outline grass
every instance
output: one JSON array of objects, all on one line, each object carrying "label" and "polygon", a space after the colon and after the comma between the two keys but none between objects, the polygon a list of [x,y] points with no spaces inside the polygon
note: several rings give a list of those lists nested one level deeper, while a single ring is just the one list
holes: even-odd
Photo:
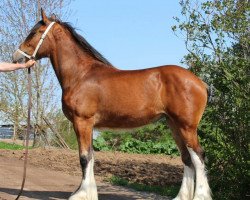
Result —
[{"label": "grass", "polygon": [[25,146],[14,144],[4,142],[0,142],[0,149],[15,150],[21,150],[25,148]]},{"label": "grass", "polygon": [[142,191],[151,192],[164,196],[172,197],[173,198],[178,194],[179,188],[181,186],[176,185],[172,186],[168,186],[164,187],[160,186],[152,186],[141,184],[136,183],[132,183],[124,179],[117,176],[112,176],[108,181],[114,185],[125,186],[133,189],[138,191]]}]

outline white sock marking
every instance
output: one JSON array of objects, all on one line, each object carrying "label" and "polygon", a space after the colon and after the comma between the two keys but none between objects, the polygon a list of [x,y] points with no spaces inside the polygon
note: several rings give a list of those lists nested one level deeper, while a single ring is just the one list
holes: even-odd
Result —
[{"label": "white sock marking", "polygon": [[184,166],[184,173],[181,187],[179,192],[177,196],[174,200],[191,200],[193,199],[194,191],[194,169],[191,168],[185,165]]},{"label": "white sock marking", "polygon": [[196,174],[196,185],[195,189],[194,200],[211,200],[211,192],[209,187],[207,178],[206,174],[205,167],[204,163],[202,163],[196,152],[194,152],[192,148],[187,147],[191,157],[191,159],[194,165]]},{"label": "white sock marking", "polygon": [[94,175],[94,169],[93,171],[94,163],[94,159],[92,156],[92,158],[89,162],[86,168],[86,172],[85,179],[83,179],[80,187],[76,193],[69,198],[69,200],[98,200],[97,188],[96,185]]}]

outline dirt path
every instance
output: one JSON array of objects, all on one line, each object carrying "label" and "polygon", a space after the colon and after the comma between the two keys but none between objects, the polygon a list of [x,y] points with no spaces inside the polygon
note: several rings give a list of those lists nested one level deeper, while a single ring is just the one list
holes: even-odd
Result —
[{"label": "dirt path", "polygon": [[[60,150],[32,150],[29,157],[30,161],[28,169],[27,177],[24,194],[21,200],[34,199],[44,200],[49,199],[67,199],[70,195],[78,186],[81,180],[80,172],[78,164],[77,153],[75,152],[63,152]],[[118,167],[126,162],[128,166],[129,164],[128,160],[133,160],[133,156],[124,154],[104,153],[105,154],[100,153],[97,157],[95,170],[97,175],[96,177],[98,189],[99,200],[158,200],[169,199],[158,195],[142,192],[137,192],[133,190],[117,186],[110,185],[110,184],[103,181],[103,176],[107,177],[114,174],[123,173],[123,169]],[[0,200],[9,200],[14,199],[20,188],[22,177],[23,164],[22,157],[22,151],[10,151],[0,150]],[[143,175],[139,173],[140,171],[140,160],[145,163],[145,159],[151,159],[151,165],[156,164],[161,165],[162,160],[144,157],[146,158],[140,157],[142,158],[137,158],[137,163],[131,170],[133,171],[126,170],[127,177],[124,175],[126,179],[132,179],[132,175],[140,177],[141,175],[141,182],[145,182],[147,178],[143,179]],[[110,165],[104,163],[100,169],[99,164],[107,159],[110,160]],[[173,163],[178,164],[179,160],[172,160]],[[111,162],[115,162],[118,166],[113,166]],[[144,168],[143,172],[146,176],[147,172]],[[162,179],[158,179],[159,185]],[[119,156],[119,161],[115,161]],[[73,160],[77,160],[74,164]],[[113,156],[113,159],[109,158]],[[102,158],[106,158],[103,161]]]}]

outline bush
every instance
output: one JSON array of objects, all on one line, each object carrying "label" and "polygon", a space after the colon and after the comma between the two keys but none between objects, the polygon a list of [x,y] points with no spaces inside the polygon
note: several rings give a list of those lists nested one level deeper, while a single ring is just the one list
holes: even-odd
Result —
[{"label": "bush", "polygon": [[102,136],[98,136],[97,138],[93,140],[93,147],[95,151],[109,151],[113,148],[110,147]]},{"label": "bush", "polygon": [[249,78],[250,70],[249,15],[249,1],[245,0],[197,1],[189,0],[180,0],[182,18],[176,17],[177,25],[173,26],[174,32],[180,31],[180,35],[184,36],[186,46],[188,53],[183,60],[189,65],[191,71],[203,79],[206,83],[214,88],[214,102],[209,104],[207,108],[201,124],[199,134],[201,138],[201,142],[206,151],[206,155],[209,161],[207,164],[210,180],[210,185],[212,189],[214,199],[222,200],[241,199],[247,199],[249,196],[250,177],[249,176],[249,162],[250,158],[249,145],[249,135],[250,85]]},{"label": "bush", "polygon": [[158,154],[175,155],[179,155],[178,150],[173,139],[170,134],[170,131],[166,128],[165,121],[161,121],[154,124],[151,124],[142,128],[140,128],[131,132],[119,132],[121,133],[107,131],[100,134],[94,142],[94,149],[97,150],[109,151],[110,150],[120,151],[129,153],[148,154]]},{"label": "bush", "polygon": [[158,142],[154,142],[150,140],[143,142],[139,140],[135,139],[131,139],[131,140],[126,141],[119,146],[119,151],[131,153],[146,154],[159,154],[174,155],[178,155],[178,150],[176,147],[176,146],[173,141],[169,141],[168,143]]}]

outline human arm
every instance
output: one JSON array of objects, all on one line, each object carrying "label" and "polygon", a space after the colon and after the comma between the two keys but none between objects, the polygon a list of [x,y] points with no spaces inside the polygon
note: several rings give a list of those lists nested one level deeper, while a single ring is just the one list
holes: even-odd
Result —
[{"label": "human arm", "polygon": [[29,60],[28,62],[24,63],[0,63],[0,72],[4,72],[13,71],[19,69],[27,68],[32,66],[33,64],[34,66],[35,61],[33,60]]}]

